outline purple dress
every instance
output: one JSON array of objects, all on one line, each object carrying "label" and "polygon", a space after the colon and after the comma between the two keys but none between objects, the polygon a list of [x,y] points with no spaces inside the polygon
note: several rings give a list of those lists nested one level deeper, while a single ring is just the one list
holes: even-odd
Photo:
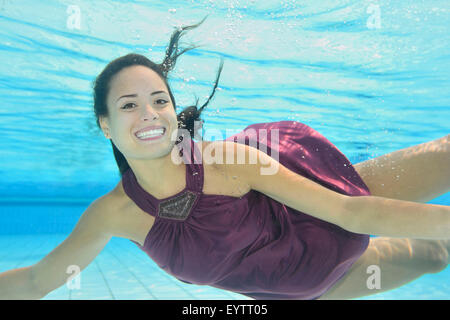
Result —
[{"label": "purple dress", "polygon": [[[186,188],[177,194],[165,199],[158,200],[143,189],[138,183],[131,169],[124,172],[122,182],[125,192],[142,210],[155,217],[155,221],[142,246],[135,242],[159,267],[183,282],[210,286],[235,292],[256,299],[315,299],[321,296],[339,280],[365,251],[369,242],[369,235],[352,233],[332,224],[293,209],[255,190],[251,190],[242,197],[203,194],[203,168],[200,157],[200,148],[194,140],[188,138],[188,143],[191,147],[189,154],[183,153],[183,159],[191,158],[186,163]],[[246,134],[256,133],[257,148],[272,156],[277,146],[272,146],[271,129],[278,129],[279,138],[278,161],[289,169],[335,192],[352,196],[370,196],[369,190],[344,154],[322,135],[307,125],[293,121],[251,124],[241,132],[227,138],[226,141],[249,144],[250,139]]]}]

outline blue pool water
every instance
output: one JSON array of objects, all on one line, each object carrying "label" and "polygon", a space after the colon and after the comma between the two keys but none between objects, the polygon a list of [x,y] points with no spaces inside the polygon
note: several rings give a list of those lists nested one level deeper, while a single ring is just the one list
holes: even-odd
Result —
[{"label": "blue pool water", "polygon": [[[1,138],[0,195],[0,272],[36,263],[66,238],[87,206],[95,199],[112,189],[120,179],[109,143],[96,127],[92,106],[92,81],[108,62],[117,57],[132,52],[144,54],[156,62],[161,62],[170,35],[176,26],[198,23],[206,14],[210,15],[201,27],[187,33],[182,41],[182,45],[201,44],[200,48],[188,52],[179,59],[170,81],[179,108],[193,104],[198,96],[200,106],[210,94],[221,57],[225,60],[218,91],[203,114],[204,130],[217,129],[223,133],[223,137],[203,138],[210,140],[225,138],[225,129],[238,131],[255,122],[294,120],[307,124],[324,135],[354,163],[444,136],[450,132],[450,75],[449,35],[450,7],[448,1],[294,1],[193,0],[189,1],[15,1],[1,0],[0,5],[0,134]],[[131,242],[115,237],[81,275],[81,289],[70,289],[64,286],[48,295],[46,299],[245,299],[240,295],[208,287],[188,285],[168,276]],[[368,297],[372,299],[450,299],[450,272],[448,268],[439,274],[426,275],[402,288]],[[450,194],[445,194],[429,203],[450,205]]]}]

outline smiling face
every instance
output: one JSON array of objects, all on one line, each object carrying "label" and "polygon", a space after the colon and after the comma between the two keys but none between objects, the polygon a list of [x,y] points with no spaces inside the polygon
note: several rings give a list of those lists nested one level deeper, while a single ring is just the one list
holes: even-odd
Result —
[{"label": "smiling face", "polygon": [[[108,116],[99,119],[103,131],[106,137],[111,139],[116,146],[127,159],[153,159],[162,157],[171,152],[175,144],[176,134],[178,130],[177,116],[167,88],[164,82],[157,73],[145,66],[136,65],[123,69],[112,78],[107,98]],[[162,136],[157,128],[165,128]]]}]

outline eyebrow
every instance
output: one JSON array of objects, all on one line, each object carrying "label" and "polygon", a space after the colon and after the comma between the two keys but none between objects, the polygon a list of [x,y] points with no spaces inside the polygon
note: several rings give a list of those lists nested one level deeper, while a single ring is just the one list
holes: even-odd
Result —
[{"label": "eyebrow", "polygon": [[[116,102],[122,98],[129,97],[137,97],[137,94],[127,94],[129,95],[124,95],[120,97],[116,100]],[[161,93],[167,93],[164,91],[154,91],[156,92],[152,92],[151,95],[151,96]]]}]

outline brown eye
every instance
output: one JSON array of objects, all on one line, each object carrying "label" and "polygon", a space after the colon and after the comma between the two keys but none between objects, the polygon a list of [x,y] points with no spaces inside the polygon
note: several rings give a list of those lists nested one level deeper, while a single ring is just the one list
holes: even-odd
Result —
[{"label": "brown eye", "polygon": [[128,103],[124,105],[121,109],[129,109],[131,108],[126,106],[135,105],[134,103]]},{"label": "brown eye", "polygon": [[164,102],[159,104],[164,104],[169,102],[163,99],[159,99],[155,102],[159,103],[157,102],[162,101]]}]

